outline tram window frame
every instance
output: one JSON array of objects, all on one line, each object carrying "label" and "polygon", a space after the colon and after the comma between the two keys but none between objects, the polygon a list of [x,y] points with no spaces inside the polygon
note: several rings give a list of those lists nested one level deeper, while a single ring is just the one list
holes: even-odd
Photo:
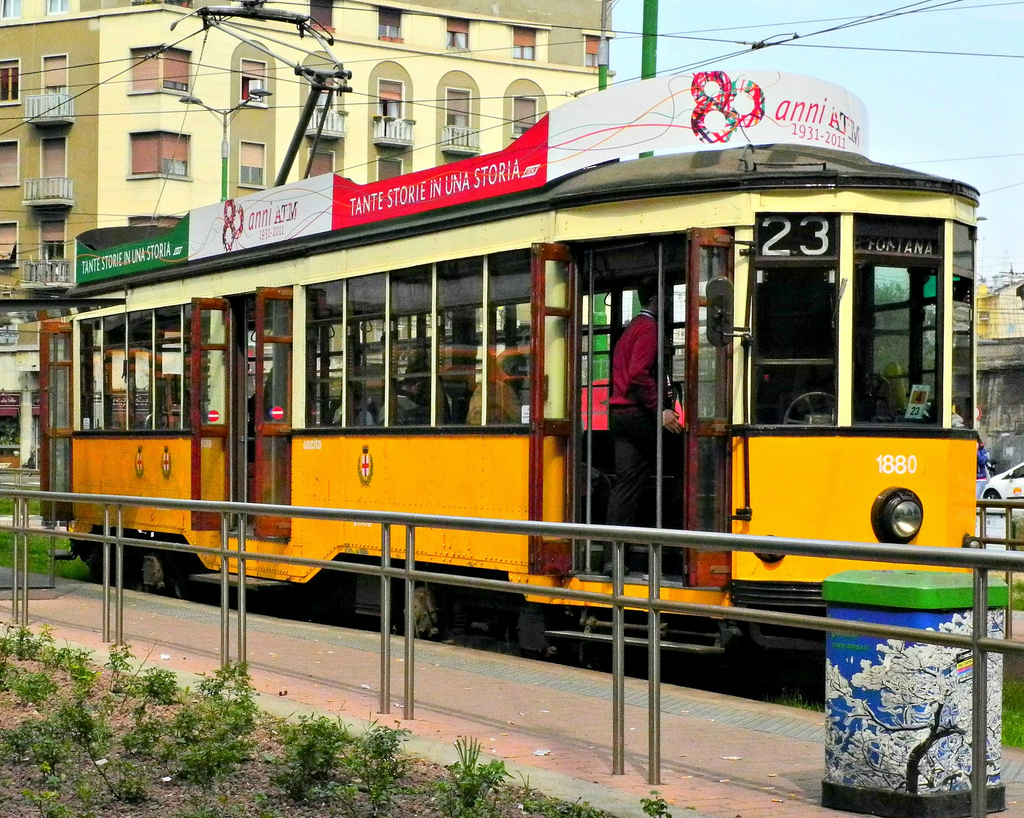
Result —
[{"label": "tram window frame", "polygon": [[133,431],[151,429],[153,425],[152,409],[153,403],[153,327],[152,312],[147,310],[129,313],[127,317],[126,361],[127,427]]},{"label": "tram window frame", "polygon": [[[472,426],[482,422],[485,426],[528,424],[532,367],[532,308],[531,301],[532,281],[531,254],[528,249],[491,254],[487,258],[487,341],[484,379],[488,386],[486,391],[478,388],[470,400],[467,420]],[[482,407],[486,395],[486,410]]]},{"label": "tram window frame", "polygon": [[433,404],[433,371],[432,292],[433,270],[431,265],[423,265],[390,273],[389,343],[390,347],[389,370],[390,391],[388,426],[429,426],[431,422],[431,408]]},{"label": "tram window frame", "polygon": [[103,317],[103,376],[102,387],[103,409],[103,428],[113,430],[127,430],[128,405],[126,344],[127,316],[123,314],[111,315]]},{"label": "tram window frame", "polygon": [[[953,288],[952,315],[953,332],[952,347],[950,351],[952,368],[952,403],[954,415],[958,416],[966,428],[975,428],[976,417],[974,385],[975,325],[975,256],[976,228],[960,223],[953,223]],[[957,422],[954,416],[953,425]]]},{"label": "tram window frame", "polygon": [[[469,407],[474,391],[478,390],[483,382],[483,368],[485,353],[483,318],[484,257],[476,256],[440,262],[436,267],[437,309],[437,416],[439,423],[457,426],[469,425]],[[471,357],[463,353],[474,348],[474,352]]]},{"label": "tram window frame", "polygon": [[[756,266],[753,307],[753,423],[760,424],[836,425],[836,413],[838,340],[837,323],[838,294],[836,265],[798,265],[764,263]],[[792,408],[803,396],[810,396],[804,416],[791,415]]]},{"label": "tram window frame", "polygon": [[334,427],[344,425],[344,411],[346,368],[346,335],[345,312],[346,289],[344,279],[307,286],[306,371],[306,388],[307,424],[312,427]]},{"label": "tram window frame", "polygon": [[853,425],[894,424],[937,426],[942,422],[945,397],[943,387],[944,255],[942,222],[935,220],[861,218],[855,219],[853,372],[864,374],[853,378]]},{"label": "tram window frame", "polygon": [[154,427],[159,430],[175,430],[190,428],[190,414],[187,410],[188,348],[187,317],[190,313],[190,304],[183,308],[179,306],[157,308],[153,314],[154,326],[153,386]]},{"label": "tram window frame", "polygon": [[103,428],[103,367],[102,336],[103,318],[93,318],[81,321],[79,327],[79,359],[80,363],[79,380],[80,405],[79,420],[80,428],[85,431]]},{"label": "tram window frame", "polygon": [[347,351],[346,362],[346,427],[380,427],[384,426],[385,408],[387,307],[386,300],[387,274],[382,272],[347,280],[346,292]]}]

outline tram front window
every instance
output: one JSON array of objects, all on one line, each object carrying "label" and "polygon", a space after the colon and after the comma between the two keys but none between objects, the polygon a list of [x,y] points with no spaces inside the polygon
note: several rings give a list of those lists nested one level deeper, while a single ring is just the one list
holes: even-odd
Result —
[{"label": "tram front window", "polygon": [[860,423],[897,423],[934,424],[940,420],[937,385],[937,296],[938,276],[936,268],[863,264],[858,267],[856,274],[854,372],[860,373],[854,384],[854,421]]},{"label": "tram front window", "polygon": [[835,274],[831,269],[802,267],[780,267],[757,270],[754,315],[755,361],[754,380],[755,390],[754,422],[770,424],[796,423],[803,424],[833,424],[835,420],[835,326],[836,301]]}]

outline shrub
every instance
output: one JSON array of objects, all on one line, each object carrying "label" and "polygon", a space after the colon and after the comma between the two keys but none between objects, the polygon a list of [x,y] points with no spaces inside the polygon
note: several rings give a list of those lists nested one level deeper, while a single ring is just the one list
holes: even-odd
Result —
[{"label": "shrub", "polygon": [[289,797],[296,801],[302,801],[312,797],[323,797],[327,792],[327,787],[339,769],[343,750],[353,741],[340,719],[332,720],[322,716],[300,718],[299,724],[285,724],[281,728],[283,754],[275,760],[276,772],[273,778],[274,783],[282,788]]}]

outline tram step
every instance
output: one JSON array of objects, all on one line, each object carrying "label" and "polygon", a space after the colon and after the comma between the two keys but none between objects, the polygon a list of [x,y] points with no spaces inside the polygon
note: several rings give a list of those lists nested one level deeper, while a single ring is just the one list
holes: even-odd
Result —
[{"label": "tram step", "polygon": [[[686,643],[662,640],[661,644],[662,650],[704,655],[716,655],[725,653],[725,649],[718,645],[705,645],[693,643]],[[576,631],[545,631],[545,636],[597,643],[611,644],[613,640],[610,634],[587,633]],[[623,641],[626,646],[647,647],[649,643],[646,638],[626,636]]]},{"label": "tram step", "polygon": [[[288,587],[292,584],[286,581],[247,576],[245,582],[246,590],[252,590]],[[219,572],[191,574],[189,578],[191,582],[221,585],[221,576]],[[238,587],[238,574],[229,574],[228,579],[229,586]]]},{"label": "tram step", "polygon": [[77,555],[69,550],[54,550],[52,553],[52,558],[56,561],[72,561],[77,559]]}]

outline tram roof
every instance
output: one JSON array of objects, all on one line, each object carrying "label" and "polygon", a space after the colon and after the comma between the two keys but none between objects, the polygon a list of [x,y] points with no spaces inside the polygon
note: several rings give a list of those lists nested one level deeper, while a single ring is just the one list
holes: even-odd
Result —
[{"label": "tram roof", "polygon": [[490,222],[531,213],[610,202],[692,194],[752,190],[797,189],[921,191],[961,197],[977,205],[980,194],[975,188],[959,181],[872,161],[856,153],[822,148],[787,145],[750,145],[739,148],[673,154],[594,166],[537,189],[385,221],[312,235],[276,244],[188,262],[169,270],[147,272],[75,286],[67,295],[82,297],[226,270],[421,235],[434,231]]}]

